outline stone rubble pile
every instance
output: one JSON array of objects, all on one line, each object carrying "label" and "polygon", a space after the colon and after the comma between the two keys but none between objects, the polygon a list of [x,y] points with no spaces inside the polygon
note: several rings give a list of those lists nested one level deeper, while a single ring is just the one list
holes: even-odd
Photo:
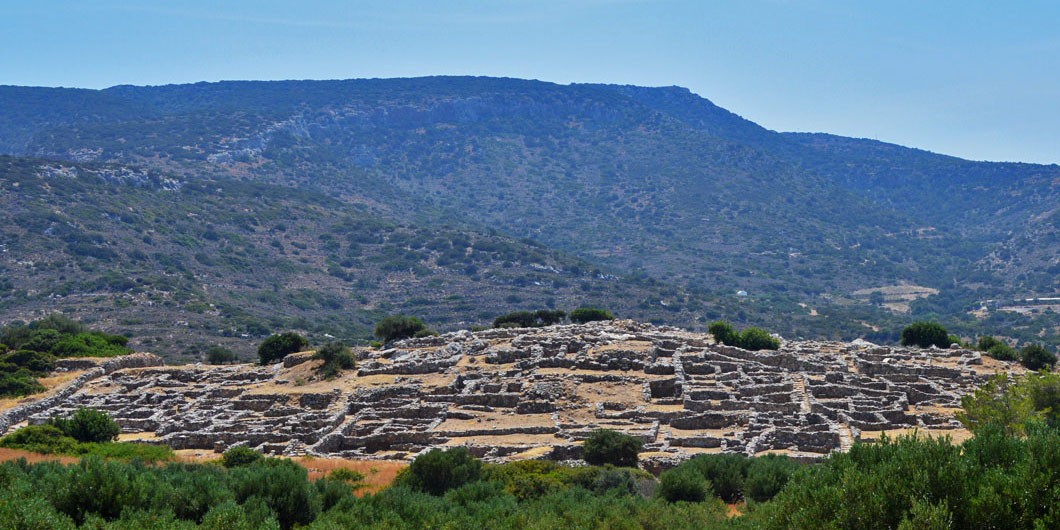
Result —
[{"label": "stone rubble pile", "polygon": [[753,352],[714,343],[707,335],[628,321],[617,321],[541,328],[464,331],[400,342],[386,350],[358,350],[358,367],[337,379],[302,385],[293,380],[294,369],[310,375],[314,362],[302,353],[274,366],[172,367],[127,368],[96,375],[73,390],[38,403],[0,424],[4,431],[25,418],[33,423],[86,406],[108,411],[127,433],[148,433],[140,438],[180,449],[222,449],[243,444],[272,454],[338,456],[350,458],[409,458],[432,447],[467,445],[476,456],[497,460],[516,458],[578,459],[582,442],[595,428],[613,429],[643,438],[646,464],[662,466],[701,452],[734,452],[752,455],[772,450],[811,460],[848,447],[861,435],[876,431],[917,428],[934,432],[960,429],[951,412],[960,405],[960,397],[984,382],[995,369],[1016,369],[993,361],[989,368],[976,351],[883,347],[864,342],[785,342],[779,351]]}]

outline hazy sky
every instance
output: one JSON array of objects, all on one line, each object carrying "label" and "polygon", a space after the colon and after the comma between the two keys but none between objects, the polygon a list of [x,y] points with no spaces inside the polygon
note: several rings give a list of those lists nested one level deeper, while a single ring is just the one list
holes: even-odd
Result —
[{"label": "hazy sky", "polygon": [[1060,1],[743,0],[719,1],[642,0],[318,1],[143,0],[134,2],[0,0],[0,84],[102,88],[117,84],[159,84],[230,79],[320,79],[462,74],[520,77],[559,82],[596,82],[684,86],[728,109],[774,130],[817,131],[889,141],[973,159],[1060,163]]}]

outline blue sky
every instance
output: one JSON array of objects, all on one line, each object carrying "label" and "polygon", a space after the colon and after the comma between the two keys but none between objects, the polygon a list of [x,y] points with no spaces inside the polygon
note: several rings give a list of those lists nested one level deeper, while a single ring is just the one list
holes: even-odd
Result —
[{"label": "blue sky", "polygon": [[320,79],[465,74],[519,77],[558,82],[598,82],[684,86],[724,107],[774,130],[825,132],[878,139],[979,160],[1007,160],[1060,163],[1060,2],[793,0],[672,1],[600,0],[271,1],[29,1],[0,0],[0,84],[102,88],[118,84],[159,84],[232,79]]}]

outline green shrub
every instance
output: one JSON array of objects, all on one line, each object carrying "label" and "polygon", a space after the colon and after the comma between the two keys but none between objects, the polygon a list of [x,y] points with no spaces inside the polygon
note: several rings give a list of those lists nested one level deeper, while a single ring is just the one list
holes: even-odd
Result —
[{"label": "green shrub", "polygon": [[426,328],[428,329],[422,329],[418,331],[414,334],[412,338],[421,338],[433,336],[439,336],[438,332],[432,329]]},{"label": "green shrub", "polygon": [[137,460],[146,462],[167,461],[175,458],[173,450],[167,446],[132,443],[117,443],[109,442],[95,443],[79,442],[54,425],[44,424],[24,427],[0,439],[0,447],[30,451],[45,454],[55,454],[75,456],[96,456],[104,458],[128,460]]},{"label": "green shrub", "polygon": [[29,334],[19,346],[20,349],[35,351],[45,353],[50,353],[63,338],[59,332],[53,329],[29,330]]},{"label": "green shrub", "polygon": [[426,329],[426,325],[418,318],[399,315],[391,315],[384,318],[376,324],[374,331],[374,336],[378,337],[385,343],[389,343],[394,341],[413,337],[417,333]]},{"label": "green shrub", "polygon": [[79,408],[68,418],[53,417],[48,422],[66,434],[79,442],[97,443],[115,440],[121,432],[121,428],[107,413],[88,408]]},{"label": "green shrub", "polygon": [[719,343],[730,346],[738,346],[740,337],[733,325],[728,322],[722,321],[715,321],[708,327],[708,331],[714,338]]},{"label": "green shrub", "polygon": [[335,376],[343,370],[355,368],[356,361],[349,347],[338,341],[334,341],[326,344],[314,353],[314,358],[325,360],[321,370],[325,377],[330,378]]},{"label": "green shrub", "polygon": [[708,327],[708,331],[718,343],[754,351],[766,349],[775,350],[780,347],[780,341],[764,329],[756,327],[748,327],[741,333],[737,331],[733,325],[725,321],[715,321]]},{"label": "green shrub", "polygon": [[30,323],[28,327],[39,330],[54,330],[64,335],[73,335],[86,332],[88,331],[87,327],[79,322],[59,313],[53,313]]},{"label": "green shrub", "polygon": [[446,450],[433,449],[426,453],[418,456],[395,480],[395,484],[406,486],[414,490],[437,496],[468,483],[479,480],[482,474],[482,465],[480,461],[470,456],[466,448],[460,447]]},{"label": "green shrub", "polygon": [[213,345],[206,350],[205,355],[208,363],[214,365],[221,365],[230,363],[235,361],[236,358],[234,353],[229,349],[219,345]]},{"label": "green shrub", "polygon": [[535,311],[520,311],[507,314],[496,318],[493,323],[493,327],[497,328],[510,327],[541,327],[550,326],[562,322],[566,317],[566,312],[559,310],[539,310]]},{"label": "green shrub", "polygon": [[905,346],[915,346],[926,348],[933,345],[942,348],[947,348],[951,345],[949,335],[945,328],[939,324],[934,322],[918,321],[904,328],[901,334],[901,344]]},{"label": "green shrub", "polygon": [[20,350],[0,355],[0,363],[8,363],[35,373],[39,375],[50,372],[54,369],[55,358],[52,354],[29,350]]},{"label": "green shrub", "polygon": [[633,474],[630,469],[616,468],[605,468],[598,473],[597,477],[593,482],[591,490],[598,495],[611,494],[631,495],[637,493],[637,482]]},{"label": "green shrub", "polygon": [[581,324],[594,321],[602,321],[615,320],[615,317],[608,311],[603,309],[588,307],[585,307],[576,309],[570,313],[569,317],[571,322]]},{"label": "green shrub", "polygon": [[49,351],[55,356],[59,358],[84,357],[111,357],[128,354],[133,351],[125,346],[129,340],[125,337],[118,335],[110,335],[94,331],[64,337]]},{"label": "green shrub", "polygon": [[365,475],[353,470],[345,468],[340,468],[331,471],[328,475],[328,479],[338,481],[352,483],[359,483],[365,479]]},{"label": "green shrub", "polygon": [[12,373],[0,373],[0,397],[21,397],[46,391],[45,387],[36,380],[37,374],[23,369]]},{"label": "green shrub", "polygon": [[595,465],[603,465],[608,464],[621,467],[636,467],[638,460],[638,454],[644,442],[640,439],[611,430],[605,429],[599,429],[594,432],[585,440],[583,448],[583,457],[586,462]]},{"label": "green shrub", "polygon": [[1057,362],[1057,356],[1040,345],[1034,344],[1024,346],[1020,353],[1020,361],[1028,370],[1039,370],[1045,368],[1051,369]]},{"label": "green shrub", "polygon": [[709,481],[700,473],[692,467],[682,465],[666,471],[660,475],[658,487],[654,495],[669,502],[690,502],[697,503],[702,502],[713,495],[712,487]]},{"label": "green shrub", "polygon": [[294,332],[287,332],[279,334],[275,334],[266,338],[261,344],[257,351],[261,364],[263,365],[281,361],[287,355],[305,350],[309,348],[309,342],[302,336]]},{"label": "green shrub", "polygon": [[739,347],[748,350],[756,351],[759,350],[777,350],[780,346],[780,341],[764,329],[756,327],[748,327],[741,333],[739,341]]},{"label": "green shrub", "polygon": [[0,439],[0,446],[13,449],[18,449],[47,454],[72,454],[76,452],[77,440],[67,435],[59,428],[50,424],[30,425],[19,429]]},{"label": "green shrub", "polygon": [[220,463],[226,468],[231,468],[249,465],[261,461],[264,457],[262,454],[246,446],[237,446],[228,449],[224,452]]},{"label": "green shrub", "polygon": [[236,502],[247,505],[257,504],[263,505],[274,515],[281,527],[286,529],[309,524],[319,515],[322,505],[318,490],[307,479],[307,470],[288,459],[275,459],[269,458],[253,464],[240,466],[231,469],[232,490]]},{"label": "green shrub", "polygon": [[1014,361],[1019,360],[1020,356],[1016,350],[1007,344],[1002,342],[998,342],[990,347],[987,352],[987,355],[998,360],[1009,361]]},{"label": "green shrub", "polygon": [[742,454],[728,453],[699,455],[680,465],[695,470],[712,485],[714,493],[727,503],[737,503],[743,497],[744,483],[751,460]]},{"label": "green shrub", "polygon": [[999,344],[1004,344],[1003,342],[991,336],[982,336],[978,341],[976,347],[977,350],[985,352],[989,351],[991,348]]},{"label": "green shrub", "polygon": [[746,477],[743,484],[743,498],[761,502],[768,501],[781,491],[791,477],[802,465],[786,456],[770,454],[759,457],[751,458],[746,470]]}]

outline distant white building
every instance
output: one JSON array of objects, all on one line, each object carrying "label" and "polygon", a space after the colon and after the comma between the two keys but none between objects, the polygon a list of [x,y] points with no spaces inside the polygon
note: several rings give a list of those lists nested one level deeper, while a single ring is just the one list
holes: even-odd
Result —
[{"label": "distant white building", "polygon": [[744,290],[738,290],[735,294],[739,297],[747,297],[748,295],[748,293]]}]

